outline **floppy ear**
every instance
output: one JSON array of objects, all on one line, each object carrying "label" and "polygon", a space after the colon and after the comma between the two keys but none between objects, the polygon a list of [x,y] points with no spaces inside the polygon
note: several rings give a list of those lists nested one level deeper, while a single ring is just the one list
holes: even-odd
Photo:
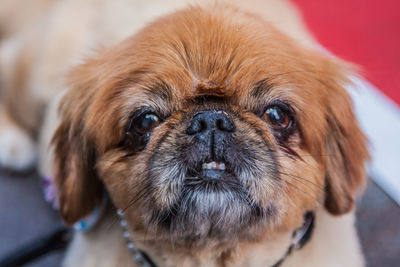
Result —
[{"label": "floppy ear", "polygon": [[329,93],[326,117],[327,127],[327,136],[325,142],[325,151],[327,161],[326,172],[326,192],[325,205],[328,211],[333,214],[338,215],[348,212],[353,208],[357,192],[363,188],[366,179],[365,162],[370,158],[366,147],[367,142],[365,137],[358,126],[355,116],[352,109],[352,103],[349,95],[343,87],[336,85],[334,89]]},{"label": "floppy ear", "polygon": [[62,217],[67,224],[72,224],[91,212],[102,200],[103,188],[102,182],[99,179],[95,168],[96,160],[96,151],[93,140],[84,132],[85,114],[92,96],[90,90],[81,88],[74,88],[65,95],[59,108],[61,121],[53,137],[52,143],[54,147],[54,177],[57,187],[60,212]]}]

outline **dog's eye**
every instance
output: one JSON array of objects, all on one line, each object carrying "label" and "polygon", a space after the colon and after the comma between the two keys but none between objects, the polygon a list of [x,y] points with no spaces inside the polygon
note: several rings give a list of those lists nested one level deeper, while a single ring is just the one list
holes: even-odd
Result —
[{"label": "dog's eye", "polygon": [[159,117],[153,113],[144,113],[137,117],[132,121],[132,130],[136,132],[137,134],[142,135],[148,133],[154,129],[155,127],[159,125],[161,121]]},{"label": "dog's eye", "polygon": [[150,138],[151,134],[155,127],[161,124],[162,120],[155,112],[151,111],[144,111],[142,110],[133,115],[130,124],[126,133],[125,145],[127,145],[132,148],[136,151],[140,151],[144,149]]},{"label": "dog's eye", "polygon": [[278,130],[282,130],[287,129],[291,126],[292,122],[291,116],[289,110],[285,109],[285,108],[275,105],[274,105],[267,108],[263,115],[263,119],[271,125],[274,129]]}]

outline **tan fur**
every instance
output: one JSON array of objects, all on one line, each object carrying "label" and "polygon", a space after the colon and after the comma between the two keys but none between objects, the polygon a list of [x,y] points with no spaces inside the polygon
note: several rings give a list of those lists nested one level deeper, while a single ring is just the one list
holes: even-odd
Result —
[{"label": "tan fur", "polygon": [[54,1],[52,0],[34,0],[30,1],[18,0],[2,0],[0,8],[0,38],[5,38],[17,32],[22,31],[35,21],[51,6]]},{"label": "tan fur", "polygon": [[[34,136],[38,133],[45,107],[64,87],[67,71],[85,56],[90,58],[72,70],[67,77],[69,88],[61,103],[61,122],[54,117],[55,104],[51,105],[42,132],[42,143],[46,145],[54,130],[54,173],[58,187],[61,215],[68,224],[72,224],[92,211],[101,201],[105,186],[116,208],[126,209],[149,178],[144,174],[148,163],[160,153],[178,143],[185,126],[186,114],[193,114],[197,109],[223,107],[241,117],[235,119],[238,138],[251,143],[261,139],[270,144],[279,159],[281,184],[274,181],[268,172],[258,181],[246,181],[252,197],[261,206],[273,206],[276,210],[270,222],[250,225],[238,235],[222,240],[211,238],[190,244],[176,242],[172,248],[168,233],[149,228],[151,221],[146,212],[153,206],[167,208],[174,200],[173,184],[163,187],[163,183],[152,193],[156,201],[151,202],[141,199],[127,214],[135,241],[161,266],[270,266],[280,259],[290,244],[292,231],[302,225],[304,212],[316,210],[316,228],[312,239],[302,250],[294,252],[281,266],[362,266],[363,262],[354,228],[352,210],[357,192],[363,187],[365,174],[364,161],[368,158],[364,137],[357,125],[351,107],[351,102],[344,88],[351,67],[336,59],[325,56],[314,50],[315,43],[303,26],[296,11],[288,2],[275,0],[246,2],[235,1],[238,8],[223,4],[202,4],[161,18],[146,26],[152,19],[186,5],[186,1],[154,1],[156,8],[140,1],[88,1],[66,0],[54,4],[49,12],[27,31],[4,42],[1,48],[0,66],[8,66],[7,72],[2,72],[3,112],[9,114]],[[117,226],[113,222],[112,209],[97,228],[87,234],[77,234],[67,255],[65,266],[134,266]],[[144,153],[129,156],[123,148],[126,128],[133,110],[144,105],[151,106],[171,115],[165,123],[156,128]],[[277,143],[271,130],[252,111],[258,110],[260,103],[267,103],[278,98],[293,106],[300,128],[290,139],[286,150]],[[199,98],[210,96],[228,99],[225,104],[197,102]],[[172,95],[167,101],[156,92],[168,92]],[[254,152],[263,157],[263,149],[255,147]],[[41,169],[48,173],[51,168],[41,163]],[[173,153],[164,155],[173,162]],[[155,93],[149,99],[148,91]]]},{"label": "tan fur", "polygon": [[0,155],[0,166],[3,167],[21,171],[27,168],[33,167],[33,165],[36,161],[37,153],[36,155],[37,150],[36,146],[33,140],[13,119],[4,108],[0,104],[0,148],[1,146]]},{"label": "tan fur", "polygon": [[[297,251],[281,265],[285,267],[297,266],[318,267],[322,266],[333,267],[346,266],[359,267],[364,266],[361,250],[354,225],[354,212],[338,217],[333,216],[320,209],[317,214],[317,223],[312,241],[303,248]],[[133,262],[124,242],[121,238],[122,232],[119,226],[115,223],[116,217],[110,216],[92,231],[86,234],[78,233],[74,239],[68,252],[63,266],[107,267],[112,266],[138,266]],[[271,242],[249,245],[244,244],[240,246],[226,266],[271,266],[284,254],[290,242],[290,233],[278,237]],[[160,250],[150,250],[146,250],[155,261],[160,262],[160,266],[180,266],[184,267],[195,266],[220,266],[217,260],[210,258],[208,254],[198,258],[180,254],[178,250],[170,253]],[[138,239],[139,248],[145,249]]]}]

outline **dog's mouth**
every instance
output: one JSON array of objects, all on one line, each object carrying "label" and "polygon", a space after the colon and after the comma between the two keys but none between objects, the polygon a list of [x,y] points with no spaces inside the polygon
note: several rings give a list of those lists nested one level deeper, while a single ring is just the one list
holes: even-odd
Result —
[{"label": "dog's mouth", "polygon": [[213,161],[206,163],[204,163],[202,165],[203,172],[205,170],[213,170],[224,171],[226,170],[226,166],[224,162],[220,162]]},{"label": "dog's mouth", "polygon": [[221,160],[217,161],[218,160],[207,160],[197,163],[195,167],[188,168],[187,175],[185,181],[185,185],[189,185],[195,182],[198,184],[213,184],[239,182],[231,167],[229,163]]},{"label": "dog's mouth", "polygon": [[169,235],[173,235],[175,242],[182,242],[189,244],[200,242],[205,242],[209,238],[213,238],[222,241],[230,240],[233,236],[247,236],[247,231],[243,231],[244,228],[260,224],[265,223],[267,218],[272,214],[273,208],[270,206],[264,208],[258,205],[251,195],[245,185],[241,183],[239,178],[228,161],[204,160],[188,170],[176,199],[172,205],[166,210],[154,212],[152,217],[158,219],[158,226],[167,231]]},{"label": "dog's mouth", "polygon": [[220,161],[206,161],[201,164],[201,168],[199,165],[196,169],[194,174],[198,174],[198,178],[207,181],[214,181],[216,182],[224,178],[228,172],[227,167],[225,163]]}]

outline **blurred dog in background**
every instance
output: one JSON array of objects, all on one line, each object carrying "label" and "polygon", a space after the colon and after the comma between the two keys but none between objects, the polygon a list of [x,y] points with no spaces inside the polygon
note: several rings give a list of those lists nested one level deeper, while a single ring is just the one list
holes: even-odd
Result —
[{"label": "blurred dog in background", "polygon": [[[352,72],[349,65],[323,53],[304,27],[298,14],[289,2],[276,0],[220,3],[177,1],[143,1],[66,0],[54,2],[43,1],[38,13],[7,32],[1,44],[0,162],[2,166],[21,170],[34,165],[38,156],[40,173],[53,177],[57,188],[60,213],[66,223],[72,225],[91,213],[107,198],[111,200],[97,226],[85,233],[77,233],[67,254],[64,266],[134,266],[141,262],[131,258],[132,244],[159,266],[363,266],[363,261],[354,226],[353,210],[356,194],[364,186],[365,162],[368,158],[364,137],[357,125],[345,87]],[[126,248],[115,210],[120,210],[129,244]]]}]

